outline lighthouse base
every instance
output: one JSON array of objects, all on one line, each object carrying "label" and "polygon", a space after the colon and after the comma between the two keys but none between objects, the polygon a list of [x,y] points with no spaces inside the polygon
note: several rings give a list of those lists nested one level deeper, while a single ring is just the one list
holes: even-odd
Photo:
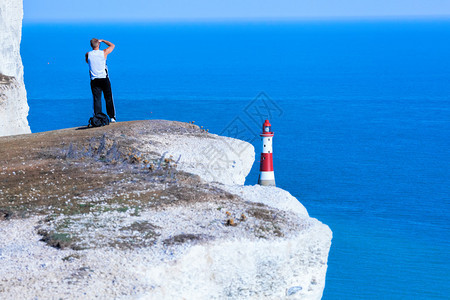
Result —
[{"label": "lighthouse base", "polygon": [[273,172],[261,171],[259,176],[258,183],[259,185],[266,186],[276,186],[275,183],[274,173]]},{"label": "lighthouse base", "polygon": [[275,181],[273,180],[258,180],[258,184],[264,186],[276,186],[275,183]]}]

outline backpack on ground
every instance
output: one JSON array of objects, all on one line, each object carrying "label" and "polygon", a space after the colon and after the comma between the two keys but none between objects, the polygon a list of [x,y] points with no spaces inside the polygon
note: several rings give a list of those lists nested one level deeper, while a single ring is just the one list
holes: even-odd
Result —
[{"label": "backpack on ground", "polygon": [[89,127],[99,127],[107,125],[109,125],[110,121],[108,117],[108,116],[103,113],[97,113],[97,114],[90,118],[89,121]]}]

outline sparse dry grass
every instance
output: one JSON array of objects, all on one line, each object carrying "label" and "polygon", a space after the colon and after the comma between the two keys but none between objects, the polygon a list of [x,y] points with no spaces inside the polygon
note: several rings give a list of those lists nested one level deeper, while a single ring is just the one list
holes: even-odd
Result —
[{"label": "sparse dry grass", "polygon": [[[197,201],[205,198],[206,190],[198,193],[191,186],[202,186],[198,176],[175,171],[172,159],[168,158],[160,162],[160,155],[153,153],[142,154],[138,151],[139,141],[129,133],[134,131],[147,132],[151,126],[144,126],[139,122],[116,123],[112,126],[84,130],[71,129],[13,137],[0,138],[0,218],[26,217],[32,214],[43,214],[54,213],[71,214],[88,213],[99,204],[121,204],[130,206],[163,205],[156,195],[174,193],[171,198],[186,201]],[[177,129],[186,133],[198,131],[194,125],[186,124],[187,128],[174,126],[153,126],[157,130],[175,133]],[[86,199],[99,199],[90,205],[86,205]],[[188,185],[185,193],[181,192]],[[133,193],[141,189],[141,193]]]},{"label": "sparse dry grass", "polygon": [[[84,130],[70,129],[27,135],[0,138],[0,221],[11,218],[24,218],[34,215],[42,215],[46,216],[38,229],[43,241],[56,248],[70,248],[75,250],[108,246],[122,249],[151,246],[158,237],[157,229],[165,224],[151,224],[141,220],[128,225],[129,218],[140,215],[141,211],[150,209],[157,210],[179,206],[188,206],[207,202],[216,203],[218,207],[225,207],[231,203],[237,203],[240,199],[236,196],[203,182],[198,176],[177,170],[173,159],[154,152],[142,153],[142,142],[138,135],[161,134],[185,134],[191,136],[205,136],[205,131],[192,124],[163,121],[138,121],[118,123],[103,127]],[[240,212],[231,223],[229,216],[224,214],[223,225],[240,226],[248,217],[242,217],[244,212],[249,218],[259,220],[255,233],[262,237],[270,235],[283,236],[277,225],[273,212],[268,207],[257,205],[248,205],[249,210]],[[99,235],[88,240],[82,233],[93,231],[97,228],[104,230],[108,229],[101,217],[114,213],[115,239]],[[213,239],[213,237],[185,233],[163,241],[164,245],[169,246],[187,242],[193,243]]]}]

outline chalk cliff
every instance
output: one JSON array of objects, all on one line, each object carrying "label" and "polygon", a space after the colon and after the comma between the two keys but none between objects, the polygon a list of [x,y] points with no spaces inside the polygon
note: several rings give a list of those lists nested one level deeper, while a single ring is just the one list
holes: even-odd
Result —
[{"label": "chalk cliff", "polygon": [[0,3],[0,136],[13,135],[31,132],[27,120],[28,108],[23,76],[23,67],[20,52],[20,47],[22,27],[23,9],[22,0],[2,0]]},{"label": "chalk cliff", "polygon": [[289,193],[276,187],[248,186],[242,185],[254,161],[254,148],[246,142],[210,134],[192,124],[156,120],[119,123],[96,129],[78,130],[72,129],[0,138],[0,298],[53,298],[76,299],[82,298],[201,299],[320,299],[324,290],[328,256],[332,235],[329,227],[309,216],[305,208]]}]

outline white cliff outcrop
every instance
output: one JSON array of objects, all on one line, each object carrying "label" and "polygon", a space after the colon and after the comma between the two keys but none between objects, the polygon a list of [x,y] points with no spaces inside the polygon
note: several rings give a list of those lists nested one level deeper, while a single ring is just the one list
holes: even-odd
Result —
[{"label": "white cliff outcrop", "polygon": [[[254,147],[246,142],[210,134],[191,124],[163,121],[143,121],[112,124],[98,129],[80,130],[73,129],[0,139],[0,190],[0,298],[60,298],[71,299],[90,298],[177,299],[320,299],[324,290],[328,257],[332,235],[329,227],[309,216],[303,205],[289,193],[276,187],[250,186],[242,185],[254,161]],[[27,145],[34,145],[26,151],[20,152]]]},{"label": "white cliff outcrop", "polygon": [[26,92],[24,84],[22,60],[20,54],[20,47],[22,27],[23,9],[23,5],[22,0],[2,0],[0,3],[0,136],[30,133],[27,117],[29,108],[27,103]]}]

